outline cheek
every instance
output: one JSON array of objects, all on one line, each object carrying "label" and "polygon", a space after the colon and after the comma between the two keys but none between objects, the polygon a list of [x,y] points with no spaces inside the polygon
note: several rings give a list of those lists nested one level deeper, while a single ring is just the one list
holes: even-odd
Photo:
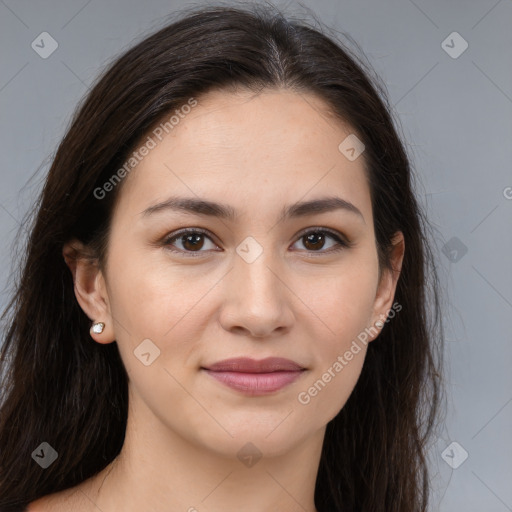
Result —
[{"label": "cheek", "polygon": [[[116,257],[112,250],[112,261],[110,277],[112,298],[111,309],[114,316],[122,321],[124,329],[134,335],[151,337],[151,335],[158,339],[163,338],[181,322],[189,323],[189,313],[200,307],[201,302],[218,280],[215,276],[196,267],[175,265],[164,257],[156,259],[143,254],[132,253],[130,258]],[[117,258],[118,265],[113,265]]]},{"label": "cheek", "polygon": [[[330,286],[328,294],[320,295],[311,298],[324,323],[328,329],[319,322],[314,351],[310,352],[314,359],[313,370],[310,377],[305,381],[297,397],[297,407],[308,415],[316,423],[326,423],[333,419],[345,405],[359,378],[363,365],[368,345],[359,338],[369,324],[373,301],[370,283],[358,281],[358,285],[346,282],[344,286]],[[367,287],[363,292],[363,284]]]},{"label": "cheek", "polygon": [[[173,425],[177,430],[189,428],[194,424],[193,431],[202,431],[205,422],[213,431],[215,426],[208,423],[209,418],[197,402],[191,398],[188,391],[190,375],[197,371],[195,364],[200,346],[197,342],[206,321],[201,300],[214,285],[216,281],[211,275],[190,279],[190,267],[187,276],[169,265],[149,264],[133,254],[129,259],[117,260],[118,265],[111,265],[110,282],[112,300],[111,305],[119,351],[131,383],[131,392],[136,394],[132,406],[141,407],[140,414],[147,414],[146,406],[164,423]],[[176,420],[174,413],[178,409],[188,421]],[[149,353],[150,364],[145,366],[141,353]],[[143,352],[139,347],[145,347]]]},{"label": "cheek", "polygon": [[377,269],[370,260],[366,266],[359,262],[341,265],[334,271],[328,275],[317,275],[314,280],[308,279],[297,281],[295,289],[308,308],[306,314],[311,315],[311,325],[317,325],[323,330],[323,336],[319,339],[330,339],[337,349],[341,350],[345,344],[367,327],[371,321],[377,284]]},{"label": "cheek", "polygon": [[[225,272],[207,272],[197,266],[182,266],[174,265],[164,258],[148,262],[149,257],[132,252],[130,258],[122,258],[122,251],[112,252],[112,262],[110,275],[111,307],[119,350],[128,374],[150,393],[152,389],[166,389],[165,393],[179,396],[183,392],[167,374],[160,372],[163,382],[157,383],[155,372],[150,370],[156,368],[167,368],[180,383],[186,378],[190,371],[196,369],[202,347],[198,340],[202,340],[206,324],[211,321],[211,310],[206,311],[216,290],[215,286]],[[159,355],[149,367],[145,367],[135,355],[147,345]],[[144,341],[150,339],[152,344],[141,345]]]},{"label": "cheek", "polygon": [[346,350],[338,356],[334,357],[324,366],[319,367],[298,393],[296,408],[314,423],[326,424],[336,416],[346,403],[359,378],[366,353],[366,346],[360,344],[355,355],[350,349],[350,360],[345,358]]},{"label": "cheek", "polygon": [[[341,272],[329,279],[319,281],[320,285],[315,292],[308,295],[308,305],[312,310],[309,324],[318,326],[312,335],[315,340],[315,350],[310,353],[314,356],[314,369],[310,377],[305,383],[297,397],[298,407],[304,408],[311,417],[326,423],[336,416],[345,404],[357,382],[364,363],[367,347],[364,341],[365,329],[369,327],[374,303],[376,282],[378,275],[370,261],[368,265],[355,265],[351,268],[347,267]],[[319,317],[321,322],[314,318]]]}]

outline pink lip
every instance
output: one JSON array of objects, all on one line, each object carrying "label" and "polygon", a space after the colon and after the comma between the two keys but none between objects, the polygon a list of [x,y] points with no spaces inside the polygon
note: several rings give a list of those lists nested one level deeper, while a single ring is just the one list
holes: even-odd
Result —
[{"label": "pink lip", "polygon": [[290,384],[300,377],[304,368],[297,363],[288,359],[271,357],[261,360],[256,360],[248,358],[237,358],[221,361],[202,369],[210,375],[227,386],[250,395],[263,395],[277,391]]}]

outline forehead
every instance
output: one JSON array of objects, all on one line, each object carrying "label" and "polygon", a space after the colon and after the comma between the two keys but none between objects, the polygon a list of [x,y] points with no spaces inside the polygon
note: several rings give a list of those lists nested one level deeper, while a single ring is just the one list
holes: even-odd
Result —
[{"label": "forehead", "polygon": [[[132,170],[124,184],[120,200],[126,205],[140,209],[154,200],[163,200],[168,195],[194,195],[223,202],[229,197],[233,206],[241,211],[255,201],[261,206],[276,205],[336,192],[353,202],[358,202],[363,211],[369,200],[369,193],[362,156],[353,161],[348,160],[337,148],[354,130],[330,114],[328,105],[315,95],[284,90],[266,90],[260,93],[213,91],[195,99],[197,103],[193,108],[171,113],[161,121],[159,133],[152,129],[142,141],[152,140],[152,148]],[[173,124],[162,125],[174,115]]]}]

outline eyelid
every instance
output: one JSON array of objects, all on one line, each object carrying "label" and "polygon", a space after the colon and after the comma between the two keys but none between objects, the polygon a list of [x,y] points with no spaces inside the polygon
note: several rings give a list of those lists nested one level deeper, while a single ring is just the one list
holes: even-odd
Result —
[{"label": "eyelid", "polygon": [[331,235],[335,238],[339,238],[348,247],[352,247],[354,244],[343,232],[333,229],[321,226],[313,226],[304,229],[295,235],[295,238],[298,239],[310,232],[324,232]]},{"label": "eyelid", "polygon": [[[215,241],[215,236],[209,231],[203,228],[195,227],[188,227],[174,231],[163,238],[161,243],[165,246],[169,246],[171,241],[187,234],[192,233],[198,233],[206,235],[209,238],[217,245]],[[195,254],[200,255],[200,254],[209,251],[183,251],[179,249],[167,249],[172,252],[194,257]]]}]

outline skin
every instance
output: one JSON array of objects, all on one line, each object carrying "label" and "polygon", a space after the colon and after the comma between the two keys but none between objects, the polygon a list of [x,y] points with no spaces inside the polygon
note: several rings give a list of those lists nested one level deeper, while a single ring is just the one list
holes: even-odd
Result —
[{"label": "skin", "polygon": [[[354,130],[328,115],[327,106],[316,96],[284,90],[266,90],[260,93],[216,91],[198,98],[199,104],[144,158],[125,180],[114,214],[105,271],[79,258],[80,243],[71,240],[62,251],[73,275],[77,300],[90,319],[107,324],[102,334],[91,333],[91,343],[117,343],[129,377],[129,414],[125,442],[119,457],[96,476],[71,489],[42,498],[31,505],[30,512],[47,510],[158,511],[314,511],[314,489],[326,424],[342,409],[358,380],[367,350],[363,343],[357,355],[305,406],[298,401],[299,392],[307,391],[349,347],[358,334],[386,317],[391,308],[404,252],[403,236],[398,232],[392,259],[396,272],[383,271],[380,282],[369,188],[364,172],[364,155],[350,162],[337,147]],[[267,396],[251,397],[227,387],[200,370],[201,366],[239,355],[260,359],[270,356],[288,357],[307,368],[296,382]],[[172,195],[203,198],[230,205],[239,213],[235,221],[168,210],[144,217],[142,210]],[[277,222],[283,205],[335,195],[353,203],[365,218],[343,209]],[[354,246],[331,253],[337,242],[327,233],[324,243],[309,243],[301,230],[324,227],[346,235]],[[179,237],[170,246],[162,239],[185,226],[209,230],[196,252]],[[133,354],[137,346],[148,337],[160,350],[160,356],[147,367]],[[256,260],[248,264],[235,250],[250,235],[264,250]],[[239,460],[236,453],[250,441],[263,456],[249,468]],[[196,258],[182,254],[187,250],[200,255]]]}]

